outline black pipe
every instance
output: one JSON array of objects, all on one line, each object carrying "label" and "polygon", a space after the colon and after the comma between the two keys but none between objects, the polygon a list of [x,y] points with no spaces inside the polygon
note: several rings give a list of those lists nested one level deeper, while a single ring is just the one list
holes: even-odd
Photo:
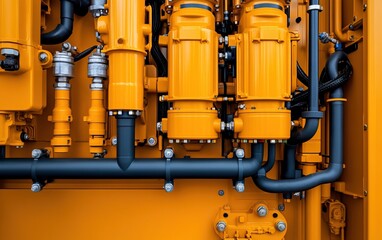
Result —
[{"label": "black pipe", "polygon": [[[309,111],[303,112],[302,117],[306,118],[306,123],[304,128],[298,129],[292,132],[291,137],[288,141],[289,144],[295,145],[310,140],[315,134],[318,128],[319,120],[324,115],[319,110],[319,93],[318,95],[319,87],[319,44],[318,40],[319,30],[319,9],[311,9],[309,12],[309,66],[310,82],[309,87],[310,91],[309,102]],[[319,0],[310,0],[310,6],[319,5]]]},{"label": "black pipe", "polygon": [[[254,157],[261,146],[254,144],[252,146],[252,157],[241,161],[242,167],[237,159],[191,159],[187,158],[166,160],[167,159],[134,159],[129,168],[123,171],[117,163],[118,159],[41,159],[37,160],[29,159],[16,159],[6,158],[0,160],[0,179],[34,179],[42,182],[48,179],[165,179],[169,177],[168,172],[172,179],[180,178],[185,179],[237,179],[240,174],[245,178],[256,174],[261,165],[262,159]],[[239,169],[243,169],[241,174]]]},{"label": "black pipe", "polygon": [[287,144],[285,145],[284,154],[283,169],[282,178],[285,179],[292,179],[296,178],[296,160],[295,158],[297,145],[291,145]]},{"label": "black pipe", "polygon": [[[261,189],[268,192],[281,193],[297,192],[307,190],[321,184],[328,183],[335,181],[341,176],[343,164],[343,100],[342,102],[343,94],[342,88],[337,88],[330,94],[330,98],[334,99],[334,101],[330,102],[330,160],[329,167],[323,171],[297,179],[293,179],[271,180],[266,177],[266,172],[264,169],[260,169],[257,176],[256,175],[252,177],[256,185]],[[342,53],[335,54],[335,56],[329,59],[326,66],[329,77],[332,79],[336,78],[339,74],[339,68],[338,63],[339,59],[343,57]]]},{"label": "black pipe", "polygon": [[42,34],[41,37],[41,43],[44,44],[48,44],[50,45],[57,44],[61,43],[65,41],[71,36],[73,28],[74,12],[74,1],[72,0],[61,0],[61,8],[60,15],[61,23],[57,25],[55,29],[50,32]]},{"label": "black pipe", "polygon": [[122,111],[122,114],[116,116],[117,122],[117,159],[119,167],[123,170],[126,170],[131,164],[134,160],[135,156],[135,116],[129,115],[128,111]]},{"label": "black pipe", "polygon": [[269,172],[273,167],[275,163],[276,153],[276,144],[272,143],[268,143],[268,159],[266,163],[261,167],[264,168],[266,172]]},{"label": "black pipe", "polygon": [[[331,118],[330,131],[330,161],[329,166],[326,170],[310,175],[295,179],[291,179],[271,180],[266,177],[266,173],[264,169],[260,169],[257,176],[252,177],[255,183],[260,189],[268,192],[279,193],[297,192],[307,190],[319,185],[336,181],[340,176],[342,172],[343,156],[343,101],[334,101],[330,103],[330,114]],[[343,96],[341,87],[331,93],[331,98],[342,98]]]}]

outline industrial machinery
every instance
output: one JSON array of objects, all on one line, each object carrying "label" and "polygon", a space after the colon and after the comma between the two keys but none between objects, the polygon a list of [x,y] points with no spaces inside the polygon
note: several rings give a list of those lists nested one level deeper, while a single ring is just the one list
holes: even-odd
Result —
[{"label": "industrial machinery", "polygon": [[95,239],[283,240],[342,240],[379,239],[378,218],[381,214],[379,180],[382,175],[382,164],[379,157],[382,112],[380,55],[382,51],[381,32],[379,28],[382,2],[376,0],[9,0],[0,0],[0,185],[0,239],[14,240],[33,239]]}]

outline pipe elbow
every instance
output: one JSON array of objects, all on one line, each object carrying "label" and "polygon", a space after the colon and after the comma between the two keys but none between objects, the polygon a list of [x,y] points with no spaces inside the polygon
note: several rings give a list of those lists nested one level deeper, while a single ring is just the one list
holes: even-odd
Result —
[{"label": "pipe elbow", "polygon": [[299,129],[296,131],[292,132],[292,135],[290,139],[288,140],[288,144],[295,145],[305,142],[309,140],[314,136],[317,131],[319,124],[319,119],[313,118],[309,119],[308,118],[305,125],[303,129]]},{"label": "pipe elbow", "polygon": [[[57,26],[53,31],[41,35],[41,43],[43,44],[47,44],[51,45],[55,44],[59,44],[65,41],[71,36],[73,27],[73,21],[68,19],[68,20],[64,22],[64,24],[61,23],[57,25]],[[69,22],[70,20],[70,24]]]}]

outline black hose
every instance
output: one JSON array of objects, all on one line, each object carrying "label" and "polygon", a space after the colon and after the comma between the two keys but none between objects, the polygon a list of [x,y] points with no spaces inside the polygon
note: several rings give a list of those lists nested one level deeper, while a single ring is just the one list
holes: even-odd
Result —
[{"label": "black hose", "polygon": [[[327,72],[328,66],[325,67],[321,75],[321,83],[319,89],[319,94],[322,95],[325,93],[337,88],[341,86],[349,80],[352,74],[352,66],[346,54],[342,51],[338,51],[330,56],[328,63],[336,62],[337,65],[343,68],[338,72],[342,72],[336,78],[332,79],[328,79],[328,74]],[[297,95],[292,99],[292,107],[302,102],[306,101],[309,96],[310,92],[311,91],[307,90]]]},{"label": "black hose", "polygon": [[302,83],[306,86],[309,86],[310,85],[310,81],[309,78],[302,68],[298,62],[297,63],[297,77],[300,81]]},{"label": "black hose", "polygon": [[153,13],[152,19],[152,41],[151,54],[156,64],[158,72],[158,77],[163,77],[167,76],[168,73],[167,66],[168,65],[167,60],[163,54],[160,48],[159,43],[159,36],[161,33],[162,26],[161,17],[161,1],[159,0],[151,0],[147,2],[151,5],[152,9],[152,15]]},{"label": "black hose", "polygon": [[123,111],[121,115],[116,115],[117,123],[117,148],[118,164],[122,170],[126,170],[131,164],[134,160],[135,156],[135,116],[129,115],[127,111]]},{"label": "black hose", "polygon": [[78,54],[75,56],[74,57],[74,62],[76,62],[82,59],[91,53],[91,52],[97,48],[97,45],[93,45],[95,46],[90,47],[82,52]]}]

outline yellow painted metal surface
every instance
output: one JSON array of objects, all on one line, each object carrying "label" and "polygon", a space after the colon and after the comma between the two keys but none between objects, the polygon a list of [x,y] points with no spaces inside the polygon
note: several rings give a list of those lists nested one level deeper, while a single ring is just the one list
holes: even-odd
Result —
[{"label": "yellow painted metal surface", "polygon": [[[71,90],[53,89],[55,78],[51,67],[52,55],[61,50],[60,45],[40,46],[40,28],[53,29],[60,21],[60,0],[39,1],[0,0],[0,48],[11,48],[20,51],[20,72],[6,72],[0,68],[0,145],[5,147],[6,157],[29,157],[34,148],[52,149],[51,158],[86,158],[107,149],[107,158],[116,157],[116,147],[111,142],[116,136],[116,122],[113,116],[107,116],[106,111],[139,110],[142,114],[136,118],[135,144],[137,158],[163,158],[163,149],[171,146],[179,157],[204,158],[220,158],[223,144],[220,111],[225,86],[228,94],[235,135],[240,141],[232,143],[232,148],[244,148],[247,158],[250,154],[250,144],[245,140],[285,140],[290,137],[291,115],[284,105],[290,101],[292,92],[303,85],[296,78],[296,59],[307,73],[308,29],[307,0],[299,0],[290,2],[290,26],[287,28],[286,0],[248,1],[181,0],[165,1],[162,7],[161,18],[164,22],[159,42],[168,59],[168,77],[159,77],[150,55],[152,9],[142,1],[107,0],[108,15],[95,19],[89,14],[84,17],[75,16],[73,33],[67,41],[82,50],[96,44],[95,30],[99,32],[104,45],[103,52],[109,56],[109,77],[104,91],[90,91],[86,60],[76,62]],[[320,1],[324,8],[320,15],[320,32],[325,31],[345,42],[348,50],[356,43],[357,49],[348,54],[354,68],[352,78],[344,87],[346,101],[344,117],[344,173],[339,181],[317,187],[284,200],[282,194],[271,194],[259,190],[250,179],[246,179],[245,193],[234,191],[232,180],[175,180],[175,190],[168,194],[163,189],[163,180],[53,180],[40,194],[29,191],[31,180],[0,180],[0,239],[37,239],[41,240],[60,239],[228,239],[310,240],[321,239],[372,240],[379,239],[380,191],[381,162],[379,158],[382,110],[379,58],[382,51],[379,14],[382,4],[379,0]],[[318,132],[312,140],[300,146],[298,158],[303,174],[311,174],[327,166],[329,155],[329,114],[327,110]],[[224,87],[219,74],[219,35],[215,29],[215,24],[224,22],[224,10],[232,11],[231,20],[238,23],[235,34],[229,36],[229,45],[237,47],[236,77],[230,77]],[[280,178],[283,152],[282,143],[277,142],[276,164],[267,175],[274,180]],[[323,67],[333,47],[320,44],[320,66]],[[162,104],[168,104],[167,115],[159,119],[159,96],[164,96]],[[259,217],[256,210],[262,204],[269,210],[265,218]],[[218,221],[227,222],[227,231],[223,233],[217,230]],[[282,8],[254,8],[255,4],[273,4]],[[275,223],[285,221],[287,228],[283,231],[277,231]],[[47,60],[42,62],[39,58],[41,52],[47,53]],[[22,141],[19,136],[28,133],[29,141]],[[162,132],[157,129],[158,121],[162,122]],[[185,8],[185,4],[203,6]],[[48,7],[42,13],[41,4]]]}]

